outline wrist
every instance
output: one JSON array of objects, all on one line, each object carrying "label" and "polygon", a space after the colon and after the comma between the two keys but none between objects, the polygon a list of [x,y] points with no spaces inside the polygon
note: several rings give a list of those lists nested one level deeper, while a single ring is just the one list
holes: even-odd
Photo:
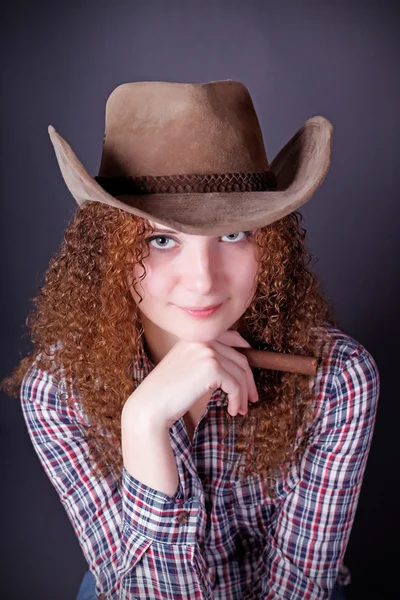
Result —
[{"label": "wrist", "polygon": [[121,417],[121,427],[129,428],[130,432],[134,431],[141,434],[159,435],[163,432],[168,430],[168,426],[160,417],[160,413],[156,414],[150,407],[143,402],[139,403],[132,396],[125,404],[122,410]]},{"label": "wrist", "polygon": [[153,419],[151,413],[141,407],[138,412],[133,404],[124,405],[121,417],[121,444],[123,463],[128,473],[140,482],[158,491],[171,496],[175,493],[179,480],[175,457],[171,446],[168,428],[158,419]]}]

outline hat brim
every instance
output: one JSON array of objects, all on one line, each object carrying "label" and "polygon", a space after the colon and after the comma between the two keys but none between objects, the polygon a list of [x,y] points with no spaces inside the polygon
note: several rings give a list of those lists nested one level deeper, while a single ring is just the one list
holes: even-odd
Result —
[{"label": "hat brim", "polygon": [[88,201],[97,201],[167,226],[187,234],[210,235],[220,236],[239,231],[257,229],[280,219],[302,206],[311,198],[326,176],[330,163],[333,127],[329,120],[321,116],[316,116],[307,120],[279,152],[271,163],[270,168],[275,174],[277,181],[277,190],[249,192],[223,192],[174,194],[170,193],[146,194],[114,197],[104,190],[88,172],[69,145],[57,132],[52,125],[48,129],[62,175],[69,190],[79,206]]}]

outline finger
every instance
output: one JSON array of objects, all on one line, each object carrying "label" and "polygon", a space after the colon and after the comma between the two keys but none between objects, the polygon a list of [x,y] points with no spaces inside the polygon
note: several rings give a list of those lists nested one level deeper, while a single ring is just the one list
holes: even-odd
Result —
[{"label": "finger", "polygon": [[235,414],[239,413],[239,414],[243,415],[247,414],[248,410],[248,398],[249,396],[247,384],[247,375],[245,369],[244,369],[228,358],[228,359],[221,356],[220,360],[225,369],[225,370],[229,370],[233,377],[238,381],[240,388],[240,393],[239,402]]},{"label": "finger", "polygon": [[248,358],[233,348],[217,341],[213,341],[212,345],[217,352],[235,362],[240,367],[245,370],[246,379],[248,393],[243,400],[244,407],[247,411],[248,401],[254,402],[258,400],[258,393],[252,370],[248,362]]},{"label": "finger", "polygon": [[[251,348],[251,344],[246,341],[237,330],[227,330],[217,338],[215,341],[222,343],[226,345],[238,347],[244,347]],[[254,380],[254,376],[250,366],[246,358],[247,364],[243,363],[247,369],[247,374],[249,379],[248,384],[248,389],[252,392],[250,392],[248,400],[253,403],[258,401],[259,399],[258,391]],[[247,399],[246,401],[246,407],[247,405]]]},{"label": "finger", "polygon": [[[222,355],[218,355],[217,362],[220,368],[220,372],[221,382],[219,386],[228,395],[228,412],[234,417],[237,413],[246,414],[247,410],[247,399],[248,394],[246,382],[246,376],[244,370],[231,360]],[[245,403],[243,399],[246,399]]]},{"label": "finger", "polygon": [[[249,395],[247,383],[247,374],[245,368],[244,368],[234,360],[214,349],[216,356],[217,363],[236,380],[240,388],[240,394],[237,401],[235,394],[232,398],[229,398],[229,403],[236,412],[234,413],[247,414],[248,410],[248,401]],[[222,390],[227,391],[223,387]]]}]

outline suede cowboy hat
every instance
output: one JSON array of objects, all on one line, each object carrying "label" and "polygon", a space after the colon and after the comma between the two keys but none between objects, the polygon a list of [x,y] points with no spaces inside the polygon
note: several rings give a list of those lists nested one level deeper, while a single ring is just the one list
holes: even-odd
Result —
[{"label": "suede cowboy hat", "polygon": [[325,178],[330,164],[333,125],[323,116],[309,117],[269,164],[258,119],[250,93],[243,83],[231,79],[204,83],[136,82],[119,85],[110,95],[106,104],[103,148],[98,176],[92,177],[66,141],[50,125],[48,130],[65,183],[79,206],[88,201],[97,201],[157,222],[183,233],[220,236],[265,226],[293,212],[308,201]]}]

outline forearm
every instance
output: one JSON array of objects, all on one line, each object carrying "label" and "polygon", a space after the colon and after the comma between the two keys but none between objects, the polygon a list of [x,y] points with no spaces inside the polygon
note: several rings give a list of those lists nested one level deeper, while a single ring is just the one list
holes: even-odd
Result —
[{"label": "forearm", "polygon": [[168,429],[163,427],[158,427],[151,423],[149,419],[141,417],[128,410],[122,412],[121,425],[123,463],[129,474],[142,483],[172,497],[176,491],[179,481],[175,458],[171,447]]}]

